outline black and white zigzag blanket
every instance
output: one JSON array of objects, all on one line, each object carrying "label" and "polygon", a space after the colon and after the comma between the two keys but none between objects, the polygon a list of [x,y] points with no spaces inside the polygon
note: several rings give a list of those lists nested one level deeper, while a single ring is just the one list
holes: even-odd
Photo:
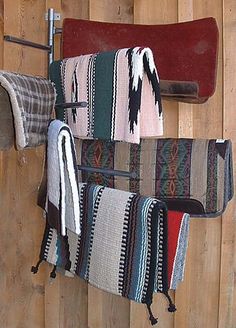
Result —
[{"label": "black and white zigzag blanket", "polygon": [[74,136],[87,139],[95,138],[109,140],[124,141],[134,143],[139,143],[141,137],[156,137],[163,134],[163,127],[162,110],[159,83],[159,79],[152,52],[150,48],[134,47],[136,48],[127,48],[95,54],[86,55],[64,59],[60,63],[56,62],[52,64],[50,69],[52,78],[59,75],[56,71],[60,70],[61,76],[60,82],[55,84],[59,88],[58,93],[63,93],[66,102],[72,102],[87,101],[87,107],[82,109],[68,111],[68,123],[72,130]]}]

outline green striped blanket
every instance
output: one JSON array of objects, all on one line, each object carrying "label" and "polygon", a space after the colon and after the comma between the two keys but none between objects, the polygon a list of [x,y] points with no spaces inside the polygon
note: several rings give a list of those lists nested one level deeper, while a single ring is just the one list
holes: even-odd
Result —
[{"label": "green striped blanket", "polygon": [[[66,236],[62,236],[47,223],[41,248],[40,259],[71,272],[84,279],[94,286],[117,295],[139,302],[147,304],[151,316],[150,320],[154,322],[150,308],[153,292],[162,292],[167,296],[170,302],[169,311],[174,312],[175,308],[168,295],[167,244],[167,212],[165,204],[154,198],[141,196],[137,194],[92,184],[80,184],[80,211],[81,235],[77,235],[70,230],[66,231]],[[37,267],[33,267],[33,272],[37,273]],[[55,268],[51,275],[55,277]]]},{"label": "green striped blanket", "polygon": [[139,143],[141,137],[155,137],[163,134],[163,127],[162,110],[159,84],[159,80],[153,57],[152,51],[148,48],[135,47],[69,58],[52,63],[50,70],[51,79],[55,82],[58,95],[58,101],[63,100],[68,103],[83,101],[87,102],[87,108],[67,110],[67,120],[74,136],[88,139],[95,138],[107,140],[125,141],[133,143]]}]

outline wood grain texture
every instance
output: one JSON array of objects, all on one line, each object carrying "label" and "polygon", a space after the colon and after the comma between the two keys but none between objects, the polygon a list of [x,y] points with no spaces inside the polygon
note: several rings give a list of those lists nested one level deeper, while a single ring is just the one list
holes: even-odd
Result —
[{"label": "wood grain texture", "polygon": [[[200,220],[192,219],[190,226],[190,236],[184,282],[180,286],[176,294],[176,301],[178,309],[175,318],[175,327],[210,327],[214,328],[218,326],[219,284],[219,276],[221,249],[220,245],[221,241],[221,218],[213,220]],[[207,103],[190,107],[190,113],[181,103],[179,129],[182,136],[209,138],[220,138],[222,135],[222,59],[221,52],[219,52],[219,58],[217,84],[215,95],[209,99]],[[201,17],[212,16],[216,17],[221,33],[221,3],[212,5],[208,3],[196,1],[182,1],[183,6],[179,6],[179,16],[181,20],[190,15],[192,10],[192,18],[196,19]],[[190,6],[189,11],[186,6]],[[220,50],[222,45],[220,43]]]},{"label": "wood grain texture", "polygon": [[[38,276],[33,276],[30,271],[32,265],[38,258],[39,249],[43,230],[43,223],[41,210],[36,206],[37,190],[41,175],[43,155],[43,146],[36,149],[17,151],[13,148],[9,151],[5,151],[1,155],[2,162],[0,176],[1,213],[0,220],[0,230],[3,231],[0,246],[5,251],[1,253],[1,291],[0,302],[1,308],[0,327],[33,327],[40,328],[44,326],[44,271],[39,272]],[[45,37],[43,16],[45,11],[44,4],[41,0],[33,1],[8,1],[4,1],[4,33],[26,38],[36,42],[44,42]],[[4,42],[3,68],[7,70],[18,71],[23,73],[45,75],[45,54],[39,53],[33,49],[27,51],[24,47]]]},{"label": "wood grain texture", "polygon": [[4,43],[3,39],[4,33],[4,0],[1,0],[0,3],[0,67],[2,70],[3,66],[3,62],[4,52],[3,54],[4,47]]},{"label": "wood grain texture", "polygon": [[[178,19],[177,9],[178,5],[178,0],[169,0],[165,1],[157,0],[134,0],[134,23],[141,24],[159,24],[176,23]],[[164,128],[164,137],[177,137],[178,133],[178,103],[173,101],[163,101],[163,106]],[[157,69],[158,71],[158,62],[156,62]],[[161,79],[161,75],[159,78]]]},{"label": "wood grain texture", "polygon": [[17,152],[13,149],[2,153],[2,162],[0,176],[1,211],[0,224],[0,229],[4,232],[0,241],[0,248],[5,251],[1,253],[1,277],[0,286],[1,290],[0,299],[1,308],[0,327],[30,327],[34,326],[38,328],[44,326],[44,274],[41,270],[37,276],[33,276],[30,271],[31,266],[37,260],[43,227],[43,222],[39,208],[36,207],[37,188],[40,177],[40,168],[42,161],[42,150],[32,151],[33,150]]},{"label": "wood grain texture", "polygon": [[[47,42],[47,27],[45,19],[45,2],[37,0],[31,1],[18,0],[14,2],[8,1],[4,1],[4,34],[8,34],[35,42],[46,44]],[[7,42],[4,42],[4,69],[15,71],[27,74],[46,76],[47,66],[47,55],[45,51],[40,50]]]},{"label": "wood grain texture", "polygon": [[90,20],[102,21],[105,22],[128,23],[132,23],[133,21],[133,0],[112,0],[114,1],[108,0],[90,0],[89,3],[89,16]]},{"label": "wood grain texture", "polygon": [[[235,313],[236,303],[236,282],[235,278],[236,266],[236,216],[235,197],[234,197],[222,218],[221,256],[220,290],[219,295],[219,328],[236,328],[236,317]],[[234,17],[236,13],[236,5],[235,1],[227,0],[223,2],[223,63],[224,67],[223,84],[224,95],[223,100],[223,138],[231,138],[233,143],[233,149],[234,155],[236,150],[236,130],[233,117],[235,117],[235,110],[234,101],[236,94],[236,79],[233,68],[235,67],[236,61],[234,53],[236,48],[235,43],[236,31],[232,28],[234,25]],[[236,169],[235,160],[234,162],[234,173]]]}]

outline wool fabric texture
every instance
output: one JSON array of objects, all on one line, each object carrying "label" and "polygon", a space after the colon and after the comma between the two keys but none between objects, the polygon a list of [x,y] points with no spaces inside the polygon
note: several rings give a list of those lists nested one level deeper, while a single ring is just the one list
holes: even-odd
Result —
[{"label": "wool fabric texture", "polygon": [[16,145],[17,149],[20,149],[28,147],[34,147],[45,143],[47,139],[47,130],[56,99],[56,92],[52,83],[46,79],[41,77],[25,75],[6,71],[0,71],[0,84],[8,93],[12,110],[16,141]]},{"label": "wool fabric texture", "polygon": [[168,284],[170,289],[176,290],[179,283],[183,281],[184,277],[185,262],[188,243],[189,229],[189,225],[190,215],[186,213],[176,211],[172,211],[168,210]]},{"label": "wool fabric texture", "polygon": [[[159,82],[159,79],[152,52],[150,48],[134,47],[136,48],[126,48],[112,51],[86,55],[65,59],[55,64],[50,68],[52,80],[59,75],[56,71],[60,70],[62,84],[58,92],[60,95],[62,89],[65,102],[74,102],[87,101],[87,108],[77,109],[70,110],[67,115],[68,123],[75,137],[91,139],[91,138],[109,140],[124,141],[132,143],[140,143],[140,137],[154,137],[163,135],[163,121]],[[58,82],[56,86],[58,89]]]},{"label": "wool fabric texture", "polygon": [[79,195],[77,176],[76,154],[75,151],[74,140],[68,125],[58,120],[53,120],[50,124],[48,130],[47,164],[47,195],[45,207],[48,223],[62,235],[66,235],[66,228],[77,234],[80,234],[80,218]]},{"label": "wool fabric texture", "polygon": [[[117,176],[113,177],[108,175],[95,173],[89,173],[85,171],[81,171],[81,181],[86,182],[100,184],[114,188],[118,188],[148,196],[148,195],[155,196],[155,171],[156,149],[156,140],[149,140],[143,139],[139,145],[104,141],[83,140],[76,140],[78,163],[84,166],[102,167],[110,169],[114,169],[132,171],[137,174],[137,178],[125,178]],[[186,255],[188,242],[189,220],[189,215],[185,213],[173,211],[168,211],[168,284],[170,289],[176,289],[179,283],[183,280],[184,272],[184,266]]]},{"label": "wool fabric texture", "polygon": [[150,305],[152,301],[152,295],[154,291],[166,293],[168,289],[167,262],[167,231],[168,227],[166,205],[154,198],[141,196],[137,194],[92,184],[80,184],[80,209],[81,235],[79,236],[70,230],[66,230],[66,236],[61,236],[47,221],[40,254],[40,259],[62,268],[81,277],[94,286],[117,295],[123,296],[132,300]]},{"label": "wool fabric texture", "polygon": [[[117,169],[125,169],[136,173],[137,177],[128,179],[124,185],[127,190],[151,195],[163,200],[167,203],[169,209],[176,211],[188,212],[192,217],[216,217],[223,213],[234,192],[233,183],[233,172],[232,145],[230,140],[207,139],[167,138],[160,138],[155,140],[142,139],[139,145],[134,144],[128,145],[98,141],[78,141],[77,152],[79,160],[82,165],[105,167]],[[117,185],[114,177],[104,177],[95,174],[83,172],[82,177],[84,181],[95,182],[99,179],[99,183],[112,187]],[[120,155],[126,162],[123,164],[119,159]]]}]

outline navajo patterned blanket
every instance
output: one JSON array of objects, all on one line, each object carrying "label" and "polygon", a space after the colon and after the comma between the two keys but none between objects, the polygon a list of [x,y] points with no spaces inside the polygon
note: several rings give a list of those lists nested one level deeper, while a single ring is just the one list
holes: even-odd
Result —
[{"label": "navajo patterned blanket", "polygon": [[48,130],[47,164],[47,194],[45,207],[48,223],[64,236],[67,228],[77,234],[80,234],[80,218],[79,195],[77,176],[77,169],[74,139],[68,126],[64,123],[58,120],[53,120],[50,124]]},{"label": "navajo patterned blanket", "polygon": [[139,143],[141,137],[155,137],[163,134],[163,124],[161,100],[160,95],[159,80],[153,57],[152,51],[148,48],[134,47],[136,48],[126,48],[113,51],[68,58],[61,61],[53,63],[50,69],[51,75],[51,80],[55,79],[56,87],[60,89],[58,93],[64,95],[65,102],[72,102],[87,101],[87,108],[79,109],[74,109],[67,115],[68,123],[72,130],[74,136],[87,139],[95,138],[108,140],[125,141],[133,143]]},{"label": "navajo patterned blanket", "polygon": [[[141,196],[137,194],[92,184],[80,184],[80,214],[81,232],[80,236],[69,230],[66,231],[66,236],[62,236],[47,223],[41,248],[40,259],[62,268],[81,277],[94,286],[117,295],[126,297],[137,302],[146,303],[149,307],[152,302],[152,295],[154,290],[168,295],[167,256],[167,213],[165,204],[154,198]],[[171,301],[169,311],[174,311]],[[37,268],[32,268],[35,273]]]},{"label": "navajo patterned blanket", "polygon": [[79,163],[83,165],[121,169],[137,173],[137,178],[124,179],[121,184],[117,178],[82,172],[83,181],[98,182],[104,185],[112,187],[121,187],[132,192],[139,192],[145,195],[149,194],[163,200],[167,203],[169,209],[186,212],[195,217],[215,217],[223,213],[228,202],[233,197],[233,177],[232,148],[230,140],[205,139],[183,139],[162,138],[154,140],[147,140],[143,139],[139,145],[122,144],[109,142],[84,140],[77,142],[77,154],[79,159]]},{"label": "navajo patterned blanket", "polygon": [[56,99],[56,93],[52,83],[45,78],[25,75],[6,71],[0,71],[0,85],[8,92],[13,114],[17,149],[21,149],[27,147],[34,147],[44,143],[47,139],[47,130]]},{"label": "navajo patterned blanket", "polygon": [[[154,184],[155,171],[153,168],[155,156],[154,152],[156,140],[142,140],[140,145],[133,145],[121,143],[84,140],[76,140],[78,162],[84,166],[101,167],[112,169],[121,169],[129,171],[133,171],[137,173],[137,179],[132,179],[121,177],[113,177],[105,174],[81,172],[81,181],[104,185],[129,191],[140,193],[143,195],[150,195],[155,196],[155,182]],[[180,282],[183,281],[186,256],[188,242],[189,224],[189,214],[181,212],[172,211],[168,210],[168,287],[175,290]],[[142,158],[140,154],[142,151]]]}]

